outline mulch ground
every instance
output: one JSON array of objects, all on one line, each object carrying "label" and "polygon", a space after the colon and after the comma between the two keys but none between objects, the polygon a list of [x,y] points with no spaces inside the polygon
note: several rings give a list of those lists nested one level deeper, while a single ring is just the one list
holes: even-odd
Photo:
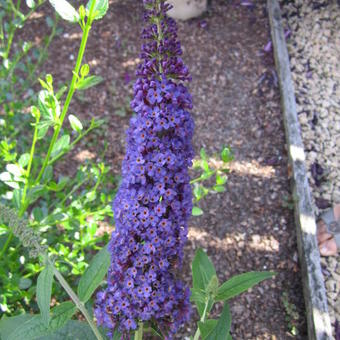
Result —
[{"label": "mulch ground", "polygon": [[[211,155],[219,151],[223,145],[230,145],[235,155],[225,193],[209,196],[201,205],[205,215],[191,218],[189,235],[183,272],[186,280],[190,282],[190,264],[196,248],[203,247],[216,265],[220,282],[236,274],[252,270],[274,270],[279,274],[273,279],[262,283],[240,297],[230,301],[233,318],[232,333],[234,339],[306,339],[306,330],[300,272],[299,268],[289,180],[289,175],[279,93],[272,54],[263,50],[269,39],[269,25],[264,1],[258,1],[255,7],[241,6],[238,1],[213,0],[209,12],[202,18],[179,23],[179,35],[184,51],[183,57],[191,72],[193,80],[189,86],[194,99],[193,115],[196,127],[193,143],[197,154],[202,146]],[[88,137],[67,166],[76,165],[84,158],[78,155],[100,154],[104,148],[104,141],[108,144],[105,158],[116,174],[120,173],[121,162],[124,155],[125,132],[132,114],[127,105],[132,96],[132,89],[139,52],[142,8],[141,1],[125,0],[112,2],[109,11],[104,20],[94,23],[85,57],[91,68],[91,72],[103,76],[104,82],[75,98],[69,112],[75,113],[85,120],[94,117],[106,119],[105,127],[98,133]],[[47,73],[52,73],[56,82],[63,83],[70,78],[81,36],[79,27],[62,23],[64,30],[52,43],[49,59],[42,69]],[[31,28],[24,33],[29,37],[47,33],[43,18],[32,20]],[[194,333],[194,323],[186,326],[178,340]],[[291,332],[293,327],[299,332],[295,337]]]}]

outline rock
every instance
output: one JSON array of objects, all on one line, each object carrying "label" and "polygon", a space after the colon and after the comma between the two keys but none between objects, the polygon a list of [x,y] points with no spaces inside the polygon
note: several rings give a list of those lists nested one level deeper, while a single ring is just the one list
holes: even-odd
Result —
[{"label": "rock", "polygon": [[186,20],[196,17],[198,17],[204,13],[206,11],[207,7],[207,0],[168,0],[167,2],[172,5],[173,5],[173,7],[168,13],[169,16],[175,19]]}]

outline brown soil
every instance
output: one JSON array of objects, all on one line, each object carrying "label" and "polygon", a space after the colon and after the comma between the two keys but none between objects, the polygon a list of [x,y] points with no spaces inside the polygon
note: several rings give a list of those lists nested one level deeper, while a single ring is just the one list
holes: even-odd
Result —
[{"label": "brown soil", "polygon": [[[230,145],[236,155],[225,193],[208,197],[201,205],[205,213],[202,217],[192,217],[186,252],[187,256],[184,266],[185,278],[189,283],[190,265],[196,248],[203,247],[216,265],[220,282],[235,274],[253,270],[275,270],[278,274],[274,279],[263,282],[247,293],[231,301],[231,308],[233,317],[232,334],[234,339],[306,339],[304,306],[296,245],[295,230],[290,201],[291,196],[279,92],[277,87],[272,54],[262,52],[269,39],[269,25],[264,1],[258,1],[255,8],[239,5],[239,1],[213,0],[208,14],[203,18],[179,23],[179,35],[184,51],[184,59],[190,69],[193,80],[189,86],[194,99],[193,115],[196,125],[194,145],[197,152],[204,146],[210,155],[219,151],[223,145]],[[74,100],[69,113],[76,113],[83,119],[94,117],[106,119],[106,126],[99,133],[90,135],[77,152],[87,150],[99,155],[103,150],[105,140],[109,143],[105,159],[118,175],[124,153],[125,134],[131,112],[122,118],[119,114],[131,97],[135,70],[141,42],[140,37],[142,8],[141,1],[126,0],[111,2],[109,12],[103,20],[95,23],[91,32],[85,57],[91,68],[91,72],[102,76],[105,81]],[[63,23],[64,31],[52,44],[49,59],[43,68],[46,73],[52,73],[56,82],[62,83],[70,79],[81,35],[79,27]],[[32,30],[26,32],[29,36],[46,33],[42,18],[32,21]],[[288,314],[282,300],[284,293],[289,304],[297,309],[298,318]],[[194,333],[194,323],[186,327],[179,339]],[[297,330],[297,337],[290,333],[293,324]],[[81,158],[73,157],[74,168]]]}]

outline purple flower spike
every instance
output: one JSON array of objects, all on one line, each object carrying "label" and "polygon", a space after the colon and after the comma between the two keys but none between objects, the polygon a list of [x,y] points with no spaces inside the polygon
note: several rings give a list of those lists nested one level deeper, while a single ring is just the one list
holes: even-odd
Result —
[{"label": "purple flower spike", "polygon": [[127,135],[127,151],[122,167],[122,182],[115,199],[113,206],[116,224],[109,246],[111,257],[111,264],[108,274],[108,286],[105,291],[97,294],[95,314],[99,324],[108,328],[110,338],[117,328],[125,336],[137,329],[139,322],[155,322],[167,339],[171,339],[180,327],[190,318],[190,291],[175,275],[176,270],[180,269],[183,257],[183,248],[187,238],[187,223],[192,211],[192,196],[188,171],[194,154],[191,143],[194,128],[194,124],[189,112],[192,107],[191,97],[182,81],[190,80],[189,73],[180,56],[182,52],[177,37],[177,30],[175,21],[165,15],[170,6],[163,0],[144,0],[146,25],[142,32],[143,44],[141,50],[142,63],[137,70],[137,79],[134,85],[134,98],[130,104],[136,114],[131,120]]}]

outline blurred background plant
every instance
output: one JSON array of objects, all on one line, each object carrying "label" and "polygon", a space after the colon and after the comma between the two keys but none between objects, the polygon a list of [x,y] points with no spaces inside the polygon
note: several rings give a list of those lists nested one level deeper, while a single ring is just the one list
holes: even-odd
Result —
[{"label": "blurred background plant", "polygon": [[[0,134],[2,138],[0,147],[3,152],[10,152],[16,148],[16,137],[26,130],[29,122],[29,115],[24,114],[25,110],[35,100],[36,96],[33,87],[38,81],[39,71],[48,55],[48,49],[54,37],[61,32],[61,28],[57,28],[57,18],[53,18],[46,16],[45,22],[47,35],[40,37],[39,42],[23,40],[17,36],[24,28],[28,22],[45,2],[45,0],[33,1],[35,0],[27,0],[25,5],[22,1],[4,0],[0,0],[0,58],[1,62],[0,67]],[[25,138],[21,138],[19,147],[24,147],[28,145],[31,137],[29,134],[24,134]],[[10,141],[6,144],[6,138]],[[0,166],[4,164],[0,161]]]},{"label": "blurred background plant", "polygon": [[[85,270],[91,257],[108,241],[109,225],[113,225],[111,207],[116,180],[110,173],[110,168],[101,160],[105,155],[105,149],[95,161],[89,161],[74,167],[73,173],[65,174],[65,162],[72,162],[68,153],[90,132],[101,127],[103,121],[82,122],[74,115],[67,115],[67,110],[73,94],[76,90],[80,92],[99,83],[100,77],[89,75],[89,65],[81,64],[89,29],[85,24],[85,8],[82,6],[82,13],[65,11],[65,2],[49,1],[57,10],[56,18],[46,17],[46,24],[50,34],[40,39],[40,44],[19,40],[16,35],[45,1],[26,0],[26,4],[21,1],[0,0],[1,44],[0,91],[0,201],[9,207],[14,208],[29,221],[30,227],[41,232],[45,242],[49,245],[49,253],[60,258],[56,265],[73,286]],[[43,269],[38,260],[28,258],[28,252],[13,235],[7,225],[0,223],[0,314],[12,315],[28,310],[35,312],[38,308],[34,298],[36,292],[35,277]],[[53,86],[53,77],[48,74],[44,80],[39,78],[39,71],[48,55],[48,48],[56,34],[62,30],[56,27],[59,16],[71,22],[79,22],[84,33],[81,48],[70,85],[55,90]],[[62,300],[67,294],[55,284],[53,294]],[[38,94],[33,90],[40,82],[42,89]],[[63,124],[66,116],[70,124]]]}]

